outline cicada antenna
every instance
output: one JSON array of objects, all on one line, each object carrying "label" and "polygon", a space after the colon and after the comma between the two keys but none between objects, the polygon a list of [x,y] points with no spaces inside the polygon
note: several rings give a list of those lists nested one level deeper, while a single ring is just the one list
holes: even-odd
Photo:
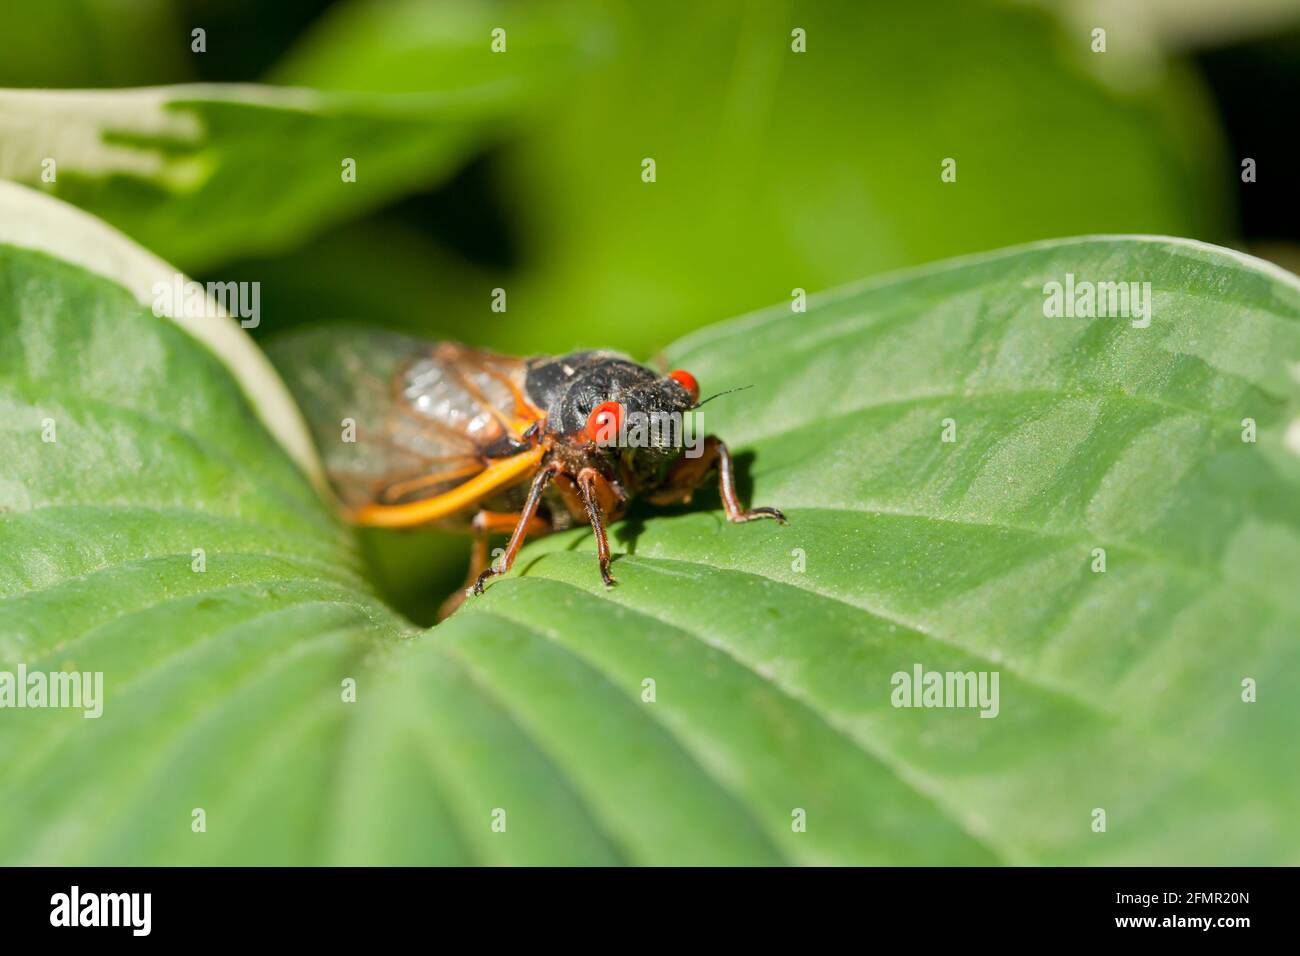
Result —
[{"label": "cicada antenna", "polygon": [[746,390],[753,387],[752,382],[751,384],[732,388],[714,394],[696,403],[691,409],[698,409],[706,403],[724,395],[740,391]]}]

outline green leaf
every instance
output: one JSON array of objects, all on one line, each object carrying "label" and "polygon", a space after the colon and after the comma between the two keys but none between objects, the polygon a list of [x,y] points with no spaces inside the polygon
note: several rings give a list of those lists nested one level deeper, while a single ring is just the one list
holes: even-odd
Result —
[{"label": "green leaf", "polygon": [[[707,405],[708,423],[740,452],[747,499],[788,508],[791,524],[728,525],[715,509],[637,514],[615,528],[617,589],[602,589],[585,531],[546,538],[525,550],[515,571],[443,625],[418,635],[370,595],[348,534],[278,446],[246,397],[251,378],[102,274],[0,231],[0,456],[0,669],[103,671],[103,712],[0,708],[0,857],[6,863],[988,863],[1297,863],[1298,768],[1286,755],[1296,721],[1300,458],[1298,454],[1300,287],[1294,278],[1226,251],[1181,241],[1106,239],[1054,243],[936,267],[815,299],[805,315],[782,307],[706,330],[670,350],[710,390],[751,383],[756,387]],[[1043,317],[1043,284],[1069,273],[1081,280],[1152,282],[1152,323]],[[920,662],[927,670],[999,672],[999,713],[891,707],[891,676]],[[1258,702],[1242,702],[1242,678],[1258,681]],[[1106,573],[1090,571],[1094,547],[1107,549]],[[1242,443],[1243,417],[1258,423],[1258,442]],[[1093,808],[1107,810],[1107,832],[1091,831]],[[943,418],[956,421],[956,442],[940,441]],[[356,679],[357,703],[341,699],[347,677]]]},{"label": "green leaf", "polygon": [[[669,350],[669,365],[692,370],[708,392],[750,383],[756,387],[708,405],[708,426],[751,455],[752,502],[785,508],[791,524],[728,526],[715,512],[652,518],[616,534],[618,588],[604,592],[585,531],[543,540],[523,553],[521,577],[494,586],[465,619],[462,643],[477,651],[504,617],[541,644],[559,643],[622,686],[648,675],[659,683],[654,713],[749,805],[789,857],[803,861],[1078,863],[1292,863],[1300,859],[1300,764],[1287,758],[1300,705],[1288,689],[1300,675],[1300,386],[1300,282],[1273,266],[1197,243],[1158,239],[1102,239],[1050,243],[937,267],[825,296],[800,316],[784,306],[700,332]],[[919,664],[929,671],[1000,671],[1001,713],[985,721],[971,711],[893,709],[890,678]],[[1045,319],[1043,286],[1068,274],[1086,281],[1150,281],[1155,300],[1149,328],[1121,319]],[[821,825],[794,839],[780,822],[797,805]],[[1244,678],[1274,691],[1243,703]],[[1090,831],[1094,808],[1107,811],[1106,834]],[[1106,549],[1106,572],[1093,572],[1095,548]],[[940,441],[946,419],[956,423],[956,442]],[[1257,442],[1243,442],[1245,418],[1257,425]]]},{"label": "green leaf", "polygon": [[[388,96],[244,85],[194,85],[106,91],[0,91],[0,178],[41,188],[110,222],[147,247],[190,270],[212,266],[234,256],[282,252],[325,226],[345,220],[413,190],[428,188],[450,173],[519,105],[526,92],[517,77],[504,74],[479,87]],[[355,163],[344,176],[346,159]]]}]

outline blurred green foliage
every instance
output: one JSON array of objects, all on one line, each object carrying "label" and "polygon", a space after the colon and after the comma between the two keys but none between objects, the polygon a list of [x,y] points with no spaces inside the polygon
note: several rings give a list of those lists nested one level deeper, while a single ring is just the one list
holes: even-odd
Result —
[{"label": "blurred green foliage", "polygon": [[[787,298],[796,287],[812,291],[898,267],[1053,236],[1134,231],[1229,239],[1231,221],[1216,123],[1195,77],[1176,62],[1125,55],[1144,38],[1114,29],[1106,56],[1091,53],[1089,32],[1044,10],[993,3],[596,3],[583,0],[519,3],[345,0],[322,11],[312,3],[276,7],[266,33],[297,37],[267,69],[267,51],[233,28],[239,14],[200,3],[145,4],[157,63],[85,62],[66,76],[40,70],[48,55],[8,61],[6,82],[93,85],[202,79],[230,73],[243,56],[250,80],[312,88],[345,98],[347,117],[195,107],[210,169],[199,186],[162,184],[124,168],[56,189],[203,277],[260,279],[268,307],[262,334],[331,317],[376,322],[521,351],[559,351],[581,344],[621,347],[644,357],[690,328]],[[60,14],[10,10],[5,54],[23,33],[42,38],[98,32],[107,51],[130,22],[92,3]],[[383,205],[422,195],[476,152],[491,159],[467,197],[456,181],[412,213]],[[418,214],[452,205],[455,214],[442,230],[429,230]],[[343,184],[336,174],[341,156],[359,156],[357,184]],[[466,257],[466,243],[510,248],[485,262]],[[190,28],[206,24],[208,53],[190,53]],[[499,285],[509,292],[508,313],[489,312],[490,292]],[[957,160],[957,182],[939,180],[944,158]],[[791,52],[791,30],[805,30],[807,53]],[[658,164],[655,183],[641,181],[642,159]],[[495,28],[506,30],[506,53],[490,49]],[[455,153],[420,145],[443,143],[455,132]],[[5,174],[33,181],[31,168]]]}]

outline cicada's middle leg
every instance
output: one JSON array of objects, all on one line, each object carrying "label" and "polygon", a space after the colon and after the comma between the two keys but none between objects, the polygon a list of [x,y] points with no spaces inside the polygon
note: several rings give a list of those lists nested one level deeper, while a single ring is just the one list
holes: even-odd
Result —
[{"label": "cicada's middle leg", "polygon": [[614,507],[619,498],[617,491],[595,468],[582,468],[577,477],[577,484],[582,503],[596,539],[599,568],[602,579],[607,588],[614,586],[615,582],[610,572],[611,555],[605,523],[606,512]]}]

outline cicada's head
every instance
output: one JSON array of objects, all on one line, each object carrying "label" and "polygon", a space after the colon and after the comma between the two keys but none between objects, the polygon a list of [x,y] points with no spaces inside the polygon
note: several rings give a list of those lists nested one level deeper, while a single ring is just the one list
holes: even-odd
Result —
[{"label": "cicada's head", "polygon": [[581,446],[611,463],[620,459],[636,465],[637,470],[650,469],[674,459],[698,440],[696,423],[690,413],[700,398],[696,381],[689,373],[677,370],[664,377],[614,352],[582,352],[534,363],[529,369],[528,388],[531,397],[547,409],[547,429],[567,444]]}]

